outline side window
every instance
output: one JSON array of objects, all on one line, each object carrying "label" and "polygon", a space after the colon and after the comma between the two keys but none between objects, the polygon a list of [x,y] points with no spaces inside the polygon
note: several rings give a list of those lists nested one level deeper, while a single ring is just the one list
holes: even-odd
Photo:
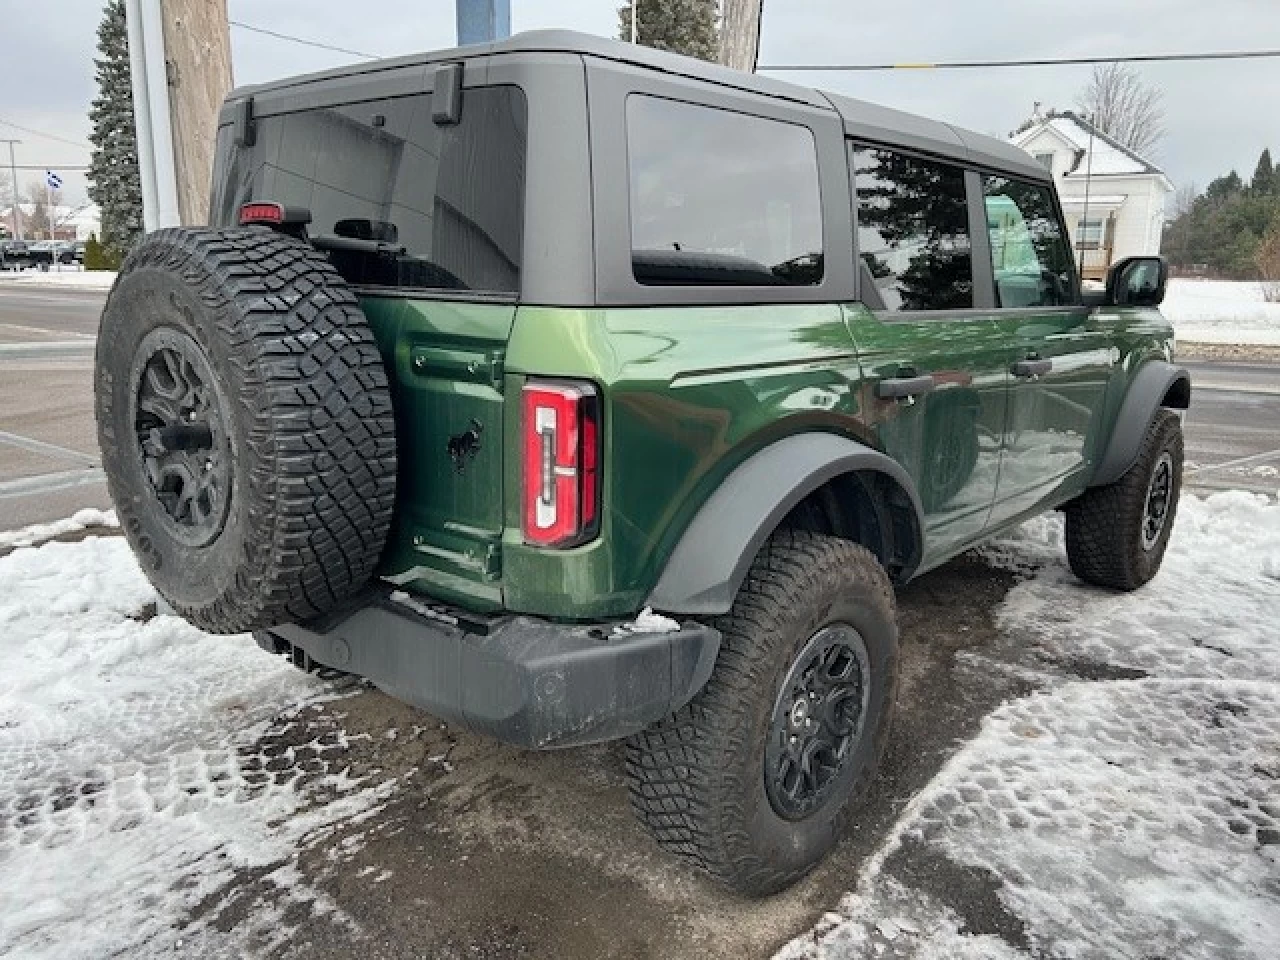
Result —
[{"label": "side window", "polygon": [[816,285],[823,277],[822,223],[816,147],[812,133],[805,126],[643,95],[628,96],[626,114],[633,275],[638,283],[649,285]]},{"label": "side window", "polygon": [[972,256],[963,170],[957,167],[880,148],[853,146],[852,150],[857,196],[858,248],[863,268],[863,282],[873,284],[884,307],[890,310],[947,310],[973,307]]},{"label": "side window", "polygon": [[982,177],[991,248],[997,304],[1005,308],[1072,305],[1077,302],[1074,267],[1066,234],[1055,208],[1051,188],[995,176]]}]

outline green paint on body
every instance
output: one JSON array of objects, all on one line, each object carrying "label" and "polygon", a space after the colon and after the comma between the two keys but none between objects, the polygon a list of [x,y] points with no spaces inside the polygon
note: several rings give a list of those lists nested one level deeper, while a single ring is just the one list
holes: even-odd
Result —
[{"label": "green paint on body", "polygon": [[[624,616],[639,610],[695,512],[733,469],[770,442],[804,431],[830,431],[883,451],[901,463],[915,481],[926,515],[923,571],[1001,529],[1083,492],[1103,452],[1130,379],[1145,360],[1167,357],[1172,331],[1157,310],[1076,308],[934,315],[875,315],[860,304],[808,304],[717,307],[565,308],[369,297],[362,301],[393,380],[401,463],[399,513],[381,573],[413,590],[480,611],[510,610],[569,620]],[[601,535],[586,545],[564,551],[530,547],[521,536],[520,390],[528,377],[580,378],[594,382],[603,400]],[[876,397],[879,380],[907,375],[933,374],[937,387],[911,404]],[[1031,355],[1054,362],[1051,372],[1033,381],[1013,375],[1013,364]]]}]

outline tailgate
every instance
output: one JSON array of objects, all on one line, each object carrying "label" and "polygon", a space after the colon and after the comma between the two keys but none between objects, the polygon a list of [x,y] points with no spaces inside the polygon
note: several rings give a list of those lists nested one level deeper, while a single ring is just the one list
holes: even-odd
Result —
[{"label": "tailgate", "polygon": [[499,608],[503,517],[503,361],[515,314],[514,304],[366,297],[361,301],[391,376],[396,415],[399,476],[397,515],[381,573],[399,584],[473,606]]}]

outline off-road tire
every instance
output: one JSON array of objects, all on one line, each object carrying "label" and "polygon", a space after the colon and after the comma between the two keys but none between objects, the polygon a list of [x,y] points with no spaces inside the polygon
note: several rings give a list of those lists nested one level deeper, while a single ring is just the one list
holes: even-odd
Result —
[{"label": "off-road tire", "polygon": [[[730,612],[714,623],[723,635],[717,662],[707,686],[682,710],[628,740],[625,751],[633,809],[661,845],[741,893],[760,897],[786,888],[811,870],[839,839],[851,811],[867,793],[886,745],[897,691],[898,653],[894,595],[885,571],[868,549],[838,538],[785,529],[775,533],[758,554]],[[773,807],[765,786],[766,737],[779,690],[800,650],[824,625],[848,622],[862,635],[870,660],[870,690],[864,731],[826,801],[803,820],[783,819]]]},{"label": "off-road tire", "polygon": [[[1085,582],[1124,591],[1132,591],[1148,582],[1159,570],[1175,520],[1182,480],[1183,444],[1180,419],[1173,411],[1162,409],[1157,412],[1143,440],[1137,460],[1123,476],[1112,484],[1092,489],[1067,505],[1065,531],[1067,557],[1073,573]],[[1154,470],[1164,454],[1168,454],[1172,464],[1171,493],[1162,528],[1150,547],[1144,546],[1142,532],[1145,508]]]},{"label": "off-road tire", "polygon": [[[147,236],[127,257],[103,312],[95,360],[95,408],[103,465],[122,528],[147,577],[177,613],[206,631],[232,633],[309,620],[340,605],[370,580],[385,545],[396,494],[396,441],[391,397],[381,356],[354,295],[322,254],[302,242],[262,229],[165,229]],[[222,425],[209,448],[227,477],[220,524],[210,519],[194,546],[173,509],[163,504],[139,440],[146,352],[158,337],[187,351],[212,378],[200,395],[215,395],[222,406],[207,421]]]}]

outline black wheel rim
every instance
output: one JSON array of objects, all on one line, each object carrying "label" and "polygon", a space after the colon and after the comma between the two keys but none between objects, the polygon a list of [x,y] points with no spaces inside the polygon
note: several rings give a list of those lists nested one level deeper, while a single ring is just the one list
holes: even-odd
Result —
[{"label": "black wheel rim", "polygon": [[138,347],[132,368],[133,427],[138,457],[146,482],[160,508],[157,514],[172,536],[185,544],[202,547],[217,538],[224,526],[232,492],[232,460],[222,396],[205,353],[191,336],[165,326],[152,331]]},{"label": "black wheel rim", "polygon": [[1166,524],[1171,504],[1173,480],[1173,465],[1171,455],[1166,451],[1160,456],[1150,479],[1145,503],[1142,524],[1142,543],[1144,550],[1150,551],[1158,542]]},{"label": "black wheel rim", "polygon": [[778,815],[788,820],[805,819],[826,803],[847,767],[864,732],[870,688],[870,667],[865,643],[859,633],[847,623],[826,625],[811,637],[794,661],[780,689],[774,706],[765,753],[765,785],[770,802]]}]

